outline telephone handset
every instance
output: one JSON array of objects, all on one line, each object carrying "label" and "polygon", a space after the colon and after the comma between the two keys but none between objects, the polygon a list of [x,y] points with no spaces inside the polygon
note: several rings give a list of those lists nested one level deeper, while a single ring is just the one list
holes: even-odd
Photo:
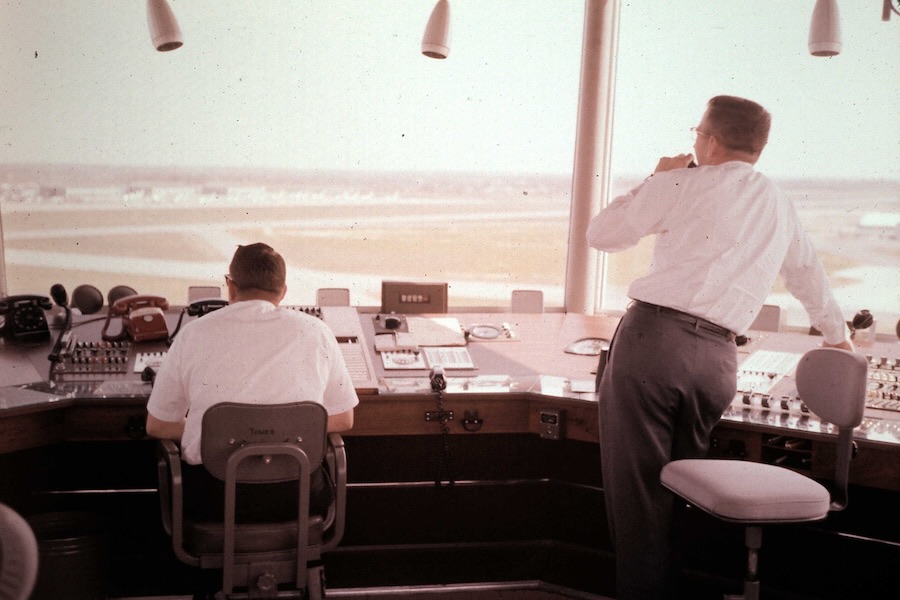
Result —
[{"label": "telephone handset", "polygon": [[200,300],[188,304],[187,311],[188,316],[194,316],[201,317],[213,311],[228,305],[229,304],[227,300],[218,298],[214,298],[210,299]]},{"label": "telephone handset", "polygon": [[227,300],[219,298],[210,298],[208,299],[198,300],[191,303],[183,309],[179,317],[175,330],[168,339],[168,344],[171,344],[180,330],[185,313],[190,316],[199,318],[209,313],[224,307],[230,303]]},{"label": "telephone handset", "polygon": [[[129,337],[135,342],[148,341],[168,338],[168,328],[163,311],[169,308],[169,303],[165,298],[157,296],[134,294],[119,299],[110,306],[105,324],[102,331],[102,339],[106,341],[119,341]],[[114,335],[108,333],[108,328],[113,317],[121,317],[122,326],[119,333]]]},{"label": "telephone handset", "polygon": [[3,323],[0,331],[4,337],[14,343],[25,344],[35,344],[47,341],[50,337],[49,326],[44,311],[53,308],[49,297],[34,295],[16,295],[0,299],[0,313],[3,317]]}]

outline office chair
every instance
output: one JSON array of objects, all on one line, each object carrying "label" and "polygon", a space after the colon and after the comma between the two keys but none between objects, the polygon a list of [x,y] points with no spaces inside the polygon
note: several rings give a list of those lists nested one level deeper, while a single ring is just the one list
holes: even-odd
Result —
[{"label": "office chair", "polygon": [[0,503],[0,600],[27,600],[30,596],[37,578],[39,559],[38,547],[35,535],[26,520],[8,506]]},{"label": "office chair", "polygon": [[804,354],[796,369],[796,384],[799,395],[812,412],[838,428],[835,473],[832,492],[814,480],[794,471],[774,465],[727,459],[685,459],[672,461],[661,470],[661,484],[692,505],[721,520],[745,525],[745,544],[747,548],[747,571],[742,595],[725,595],[726,600],[758,600],[760,588],[757,569],[763,525],[824,520],[829,512],[842,510],[847,506],[849,465],[853,450],[853,430],[862,422],[867,384],[867,361],[863,355],[832,348],[817,348]]},{"label": "office chair", "polygon": [[513,290],[511,293],[511,312],[516,313],[540,313],[544,312],[543,292],[539,290]]},{"label": "office chair", "polygon": [[781,308],[776,305],[768,305],[763,306],[754,321],[748,329],[758,331],[767,331],[778,332],[781,328]]},{"label": "office chair", "polygon": [[[225,485],[223,522],[203,522],[191,519],[183,511],[184,494],[179,447],[170,440],[160,440],[158,456],[158,465],[163,527],[171,537],[175,556],[186,564],[204,569],[222,569],[222,597],[228,600],[247,598],[305,598],[319,600],[324,597],[324,570],[320,562],[321,556],[339,543],[343,535],[346,503],[346,456],[342,438],[334,433],[326,436],[327,415],[323,405],[309,402],[272,405],[253,405],[237,403],[222,403],[207,409],[202,422],[201,453],[203,467]],[[236,521],[236,486],[286,481],[299,480],[297,519],[284,522],[246,523]],[[334,501],[324,517],[310,514],[310,475],[324,458],[334,483]]]},{"label": "office chair", "polygon": [[325,306],[350,306],[350,292],[348,288],[318,288],[316,294],[316,305],[320,307]]}]

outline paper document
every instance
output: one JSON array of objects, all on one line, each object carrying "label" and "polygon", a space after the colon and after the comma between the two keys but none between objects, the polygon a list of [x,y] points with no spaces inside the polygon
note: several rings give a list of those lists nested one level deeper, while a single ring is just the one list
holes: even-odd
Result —
[{"label": "paper document", "polygon": [[407,317],[408,330],[420,346],[466,346],[466,341],[462,327],[458,319],[451,317]]}]

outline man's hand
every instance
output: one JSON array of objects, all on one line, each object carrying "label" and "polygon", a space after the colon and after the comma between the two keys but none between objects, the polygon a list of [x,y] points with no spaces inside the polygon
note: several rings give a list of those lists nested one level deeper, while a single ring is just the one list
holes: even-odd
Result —
[{"label": "man's hand", "polygon": [[693,159],[692,154],[681,154],[671,157],[661,157],[654,172],[655,173],[672,170],[678,168],[687,168],[689,164]]}]

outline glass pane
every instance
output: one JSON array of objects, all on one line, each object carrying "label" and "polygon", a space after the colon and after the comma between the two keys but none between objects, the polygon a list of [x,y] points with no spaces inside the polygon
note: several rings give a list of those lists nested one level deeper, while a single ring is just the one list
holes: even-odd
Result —
[{"label": "glass pane", "polygon": [[313,304],[318,287],[348,287],[354,304],[379,305],[381,279],[450,282],[450,305],[508,305],[512,288],[541,288],[549,305],[562,303],[584,2],[505,1],[453,3],[451,53],[445,61],[422,57],[419,46],[434,0],[367,2],[327,0],[288,3],[205,0],[171,3],[184,35],[184,47],[162,54],[151,48],[144,3],[89,0],[72,3],[37,0],[10,6],[4,19],[17,25],[0,38],[0,79],[18,82],[0,90],[5,142],[0,148],[0,200],[9,293],[47,293],[51,284],[92,284],[104,292],[121,283],[183,304],[190,285],[219,285],[235,245],[264,240],[283,252],[290,268],[288,303]]},{"label": "glass pane", "polygon": [[[795,204],[829,274],[830,282],[848,320],[860,309],[872,310],[882,332],[892,332],[900,314],[900,271],[898,267],[900,227],[900,168],[897,161],[900,126],[896,111],[897,70],[895,58],[900,47],[896,20],[883,23],[879,7],[841,3],[842,53],[832,58],[812,57],[806,49],[813,4],[765,0],[749,3],[675,1],[657,4],[657,11],[623,2],[621,14],[613,150],[613,198],[641,182],[653,170],[659,157],[693,151],[689,128],[698,124],[708,98],[722,93],[756,99],[772,113],[773,123],[769,143],[756,167],[778,182]],[[646,270],[652,251],[652,239],[645,239],[631,251],[610,255],[603,309],[624,309],[628,284]],[[810,324],[805,312],[778,281],[767,302],[781,305],[789,324],[804,329]]]}]

